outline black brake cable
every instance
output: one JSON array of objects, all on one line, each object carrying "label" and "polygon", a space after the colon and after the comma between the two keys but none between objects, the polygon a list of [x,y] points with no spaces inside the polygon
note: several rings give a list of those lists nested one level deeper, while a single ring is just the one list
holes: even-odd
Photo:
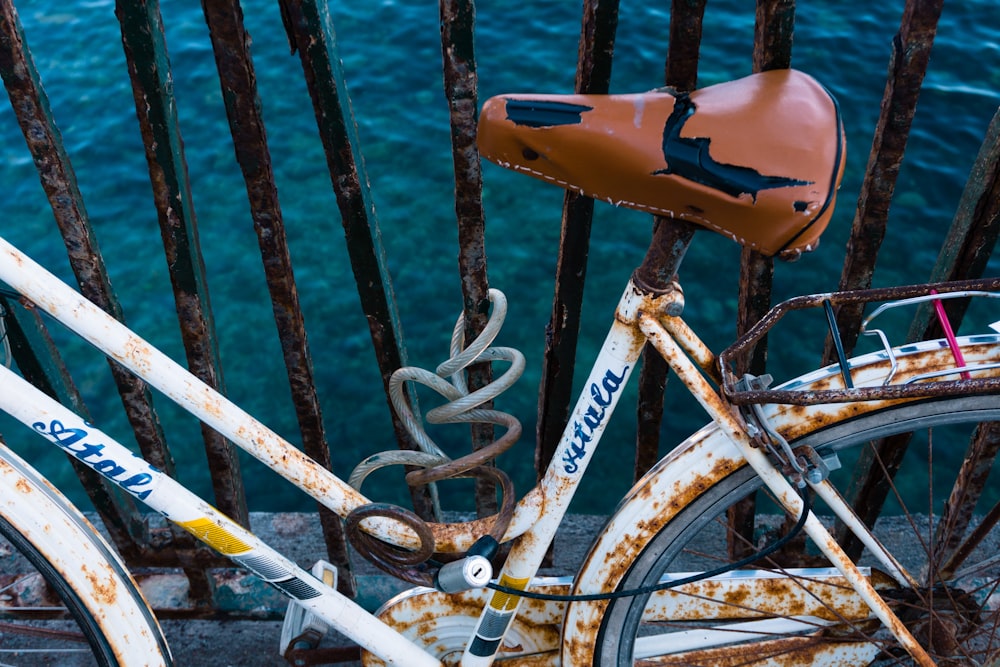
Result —
[{"label": "black brake cable", "polygon": [[808,491],[804,489],[800,494],[803,504],[802,511],[795,524],[788,533],[763,549],[734,563],[687,577],[632,589],[603,593],[568,595],[553,594],[517,589],[492,582],[487,584],[487,588],[506,594],[532,599],[551,601],[578,602],[603,601],[635,596],[645,595],[700,581],[742,568],[777,551],[796,537],[802,530],[810,512],[810,501]]}]

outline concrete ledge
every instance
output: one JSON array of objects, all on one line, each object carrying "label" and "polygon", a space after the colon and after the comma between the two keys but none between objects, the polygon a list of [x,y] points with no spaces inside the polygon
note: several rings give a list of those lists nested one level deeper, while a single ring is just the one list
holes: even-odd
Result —
[{"label": "concrete ledge", "polygon": [[[232,599],[234,607],[229,611],[256,616],[257,620],[165,620],[161,623],[179,667],[271,667],[288,664],[278,654],[283,614],[288,603],[286,598],[253,576],[234,569],[218,573],[215,579],[223,589],[217,592],[216,599]],[[307,570],[317,560],[326,557],[318,520],[313,513],[251,513],[251,527],[253,532]],[[567,518],[556,540],[554,566],[539,573],[551,576],[571,573],[577,569],[593,536],[603,525],[606,517],[574,515]],[[359,591],[357,603],[373,612],[386,600],[413,586],[383,574],[361,558],[353,554],[352,558]],[[139,578],[144,592],[154,606],[175,609],[185,606],[187,581],[183,574],[159,573]],[[324,639],[324,645],[346,645],[346,639],[331,635]],[[338,663],[344,665],[357,665],[361,663]]]},{"label": "concrete ledge", "polygon": [[[258,582],[250,582],[251,576],[233,575],[254,597],[254,604],[263,599],[255,620],[165,620],[162,624],[178,665],[186,667],[262,667],[288,664],[278,654],[285,599]],[[311,514],[272,514],[258,513],[251,516],[253,531],[302,566],[308,568],[325,553],[316,517]],[[571,515],[567,518],[556,539],[556,561],[553,567],[538,573],[551,576],[575,573],[594,536],[604,524],[605,517]],[[933,527],[927,517],[893,517],[881,519],[876,529],[877,536],[907,568],[918,572],[924,560],[923,547],[913,534],[914,525],[932,535]],[[411,586],[380,573],[360,558],[354,558],[359,587],[359,603],[372,611],[384,600]],[[722,531],[706,530],[699,535],[698,549],[706,553],[724,551]],[[1000,530],[994,530],[979,548],[980,555],[1000,553]],[[347,640],[332,633],[324,641],[324,645],[345,645]],[[244,597],[235,603],[246,608],[248,598]],[[678,561],[677,570],[685,570],[685,564]],[[163,594],[150,588],[151,596]],[[361,663],[340,663],[354,666]]]}]

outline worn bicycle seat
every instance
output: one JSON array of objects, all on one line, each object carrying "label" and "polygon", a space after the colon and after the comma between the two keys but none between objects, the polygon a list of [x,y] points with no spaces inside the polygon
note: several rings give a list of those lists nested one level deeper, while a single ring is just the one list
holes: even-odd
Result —
[{"label": "worn bicycle seat", "polygon": [[628,95],[500,95],[487,101],[481,113],[478,142],[482,155],[501,165],[610,203],[694,222],[764,253],[790,259],[815,248],[830,219],[845,162],[845,138],[836,102],[828,91],[809,76],[796,70],[775,70],[681,94],[660,90]]}]

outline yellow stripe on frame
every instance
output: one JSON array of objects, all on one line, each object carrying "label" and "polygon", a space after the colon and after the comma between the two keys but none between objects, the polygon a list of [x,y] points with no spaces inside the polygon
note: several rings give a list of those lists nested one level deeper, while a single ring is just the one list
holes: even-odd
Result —
[{"label": "yellow stripe on frame", "polygon": [[[493,591],[494,593],[489,604],[492,608],[502,612],[510,611],[516,608],[520,597],[507,593]],[[502,575],[499,582],[502,586],[523,590],[526,588],[530,580],[529,578],[511,578],[506,575]]]},{"label": "yellow stripe on frame", "polygon": [[177,524],[200,540],[208,544],[223,555],[236,555],[250,551],[251,547],[225,529],[206,518],[201,518]]}]

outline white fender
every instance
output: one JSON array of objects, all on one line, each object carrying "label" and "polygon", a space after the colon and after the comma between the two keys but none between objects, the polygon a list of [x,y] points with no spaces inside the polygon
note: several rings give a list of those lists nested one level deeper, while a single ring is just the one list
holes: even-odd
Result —
[{"label": "white fender", "polygon": [[[595,542],[581,569],[573,592],[588,593],[613,590],[649,541],[696,495],[743,464],[742,455],[714,424],[702,429],[657,463],[631,490],[619,505],[616,512]],[[563,626],[563,665],[585,665],[591,662],[596,636],[608,602],[570,603]]]},{"label": "white fender", "polygon": [[[614,514],[592,546],[575,582],[574,593],[590,593],[615,590],[633,562],[657,533],[692,500],[718,481],[744,465],[745,460],[737,448],[715,424],[709,424],[691,436],[658,462],[629,492],[619,504]],[[889,401],[807,406],[769,405],[763,407],[770,423],[790,441],[814,429],[818,423],[834,423],[844,418],[844,413],[855,415],[884,408]],[[563,628],[562,665],[591,665],[597,635],[607,601],[569,604]],[[944,340],[911,344],[895,350],[897,366],[894,377],[896,381],[919,374],[954,368],[954,360]],[[886,352],[876,352],[850,360],[851,373],[855,386],[877,386],[886,378],[890,365]],[[782,389],[829,389],[843,387],[839,367],[831,365],[784,383]],[[995,363],[996,346],[1000,337],[991,334],[959,338],[967,363]]]}]

